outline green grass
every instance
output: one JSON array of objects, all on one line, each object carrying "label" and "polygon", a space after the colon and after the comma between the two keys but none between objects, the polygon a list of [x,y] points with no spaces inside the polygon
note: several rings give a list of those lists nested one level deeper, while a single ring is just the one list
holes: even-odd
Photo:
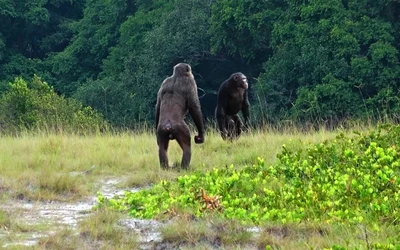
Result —
[{"label": "green grass", "polygon": [[138,244],[137,237],[134,233],[124,229],[117,224],[122,215],[113,211],[105,209],[101,209],[93,212],[89,217],[82,220],[79,224],[78,232],[67,228],[61,228],[53,234],[50,234],[49,237],[44,237],[40,239],[34,249],[72,249],[70,250],[79,249],[128,249],[138,249],[139,245]]},{"label": "green grass", "polygon": [[[376,242],[380,242],[387,241],[398,244],[399,240],[398,236],[399,230],[394,226],[388,227],[383,230],[377,231],[366,228],[362,225],[352,226],[317,224],[313,223],[287,224],[267,223],[260,226],[255,229],[254,227],[246,226],[235,220],[224,220],[211,215],[201,220],[196,220],[186,217],[182,217],[174,218],[171,223],[164,227],[162,230],[163,241],[173,247],[186,246],[186,249],[211,249],[216,246],[222,249],[324,249],[399,249],[397,248],[390,248],[388,244],[380,248]],[[344,248],[333,248],[339,246]]]},{"label": "green grass", "polygon": [[[238,170],[257,163],[257,157],[263,157],[266,166],[275,164],[284,144],[293,149],[300,149],[312,144],[335,138],[339,132],[350,134],[352,130],[340,131],[330,131],[322,130],[304,133],[294,129],[288,129],[284,131],[266,130],[257,130],[244,134],[236,141],[231,142],[223,141],[218,133],[211,131],[207,133],[205,143],[201,145],[192,144],[192,160],[188,172],[177,167],[181,158],[181,151],[175,140],[170,143],[169,156],[171,169],[167,170],[159,169],[158,152],[155,135],[147,131],[135,133],[124,132],[82,136],[67,134],[27,133],[17,137],[2,135],[0,139],[0,202],[17,200],[28,201],[62,201],[73,202],[95,196],[103,181],[109,178],[116,178],[122,181],[117,185],[122,189],[127,189],[137,186],[145,186],[165,180],[174,181],[177,177],[196,172],[203,172],[232,165]],[[359,226],[328,225],[320,223],[285,224],[281,223],[260,224],[258,233],[249,233],[248,226],[233,220],[217,218],[211,215],[200,220],[194,220],[190,215],[181,219],[173,217],[171,222],[162,231],[165,245],[179,247],[183,249],[210,249],[213,244],[228,249],[264,249],[268,246],[278,249],[318,249],[329,248],[336,245],[354,249],[368,249],[367,244],[375,242],[399,242],[399,230],[394,226],[378,230],[367,228],[369,239],[365,240],[365,231]],[[82,245],[85,249],[102,246],[106,249],[112,249],[112,245],[120,249],[137,244],[134,235],[117,227],[120,214],[102,208],[81,222],[77,233],[69,230],[62,230],[41,239],[35,249],[56,249],[61,246],[71,250]],[[5,232],[13,237],[0,238],[1,245],[18,239],[18,231],[23,230],[49,230],[39,225],[33,229],[24,226],[22,222],[18,224],[12,222],[23,214],[19,211],[6,211],[0,207],[0,235]],[[356,127],[358,131],[372,129]],[[183,227],[183,220],[188,220],[187,226]]]},{"label": "green grass", "polygon": [[[16,137],[0,136],[0,151],[2,155],[0,159],[0,188],[1,192],[0,200],[8,197],[13,198],[36,200],[76,200],[91,194],[96,190],[98,181],[107,177],[123,177],[127,187],[132,186],[142,186],[157,182],[163,179],[172,179],[180,175],[182,170],[178,167],[168,170],[159,169],[158,152],[155,135],[149,132],[141,133],[127,133],[86,136],[81,136],[66,134],[27,134]],[[207,134],[206,143],[201,145],[192,144],[192,157],[190,171],[202,171],[226,165],[242,166],[246,164],[253,164],[259,156],[263,157],[268,165],[276,161],[276,155],[281,149],[283,143],[302,146],[303,143],[320,141],[334,137],[334,132],[322,131],[310,134],[292,133],[282,133],[267,131],[257,131],[245,134],[238,140],[231,143],[222,140],[218,134],[211,132]],[[169,152],[170,166],[178,166],[181,158],[181,150],[174,140],[170,145]],[[94,166],[92,172],[86,175],[74,174],[89,170]]]}]

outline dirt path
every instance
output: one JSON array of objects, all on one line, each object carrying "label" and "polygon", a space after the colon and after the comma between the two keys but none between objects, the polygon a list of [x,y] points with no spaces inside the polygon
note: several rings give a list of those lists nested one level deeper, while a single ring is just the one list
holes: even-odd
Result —
[{"label": "dirt path", "polygon": [[[92,208],[96,203],[96,197],[90,197],[86,200],[72,203],[50,202],[35,202],[13,201],[8,203],[0,204],[0,209],[11,212],[13,214],[17,213],[19,218],[15,220],[23,220],[24,225],[37,225],[41,224],[46,226],[47,231],[35,232],[29,231],[17,236],[21,240],[13,243],[13,245],[33,246],[37,244],[38,240],[43,237],[55,232],[59,228],[66,227],[77,231],[78,222],[90,214]],[[152,220],[124,219],[119,224],[129,230],[134,230],[139,236],[139,240],[142,246],[142,249],[146,249],[149,244],[161,241],[161,237],[159,231],[160,223]],[[124,190],[117,189],[116,185],[119,181],[115,179],[108,179],[101,184],[100,192],[107,198],[111,198],[117,195],[123,194]],[[0,230],[0,239],[4,237],[8,237],[7,230],[3,234]],[[4,247],[10,247],[10,244],[1,246]]]}]

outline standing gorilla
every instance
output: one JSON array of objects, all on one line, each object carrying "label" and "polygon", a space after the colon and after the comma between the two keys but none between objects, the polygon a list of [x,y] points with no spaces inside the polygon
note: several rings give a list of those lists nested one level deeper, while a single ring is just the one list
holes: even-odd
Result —
[{"label": "standing gorilla", "polygon": [[184,120],[185,115],[189,112],[198,130],[198,136],[194,136],[195,143],[204,143],[204,131],[203,118],[197,91],[197,86],[194,78],[192,74],[190,65],[185,63],[180,63],[174,66],[173,75],[164,80],[158,92],[156,108],[156,126],[157,142],[159,149],[159,159],[161,167],[168,168],[168,160],[167,151],[170,140],[176,139],[183,152],[181,163],[181,168],[188,169],[191,158],[191,147],[190,132],[188,127]]},{"label": "standing gorilla", "polygon": [[245,125],[249,127],[249,120],[250,112],[249,110],[250,104],[248,100],[248,86],[247,79],[245,75],[239,72],[233,74],[226,80],[222,83],[219,89],[218,95],[217,106],[215,111],[215,115],[221,135],[224,140],[228,138],[231,140],[239,137],[242,131],[243,124],[238,114],[241,110],[245,121]]}]

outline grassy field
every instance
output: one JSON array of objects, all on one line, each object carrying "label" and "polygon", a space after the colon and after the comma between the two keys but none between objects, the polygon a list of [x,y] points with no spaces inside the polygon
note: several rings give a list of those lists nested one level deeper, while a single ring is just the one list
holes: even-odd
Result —
[{"label": "grassy field", "polygon": [[[135,187],[143,187],[161,180],[173,180],[187,172],[178,168],[182,152],[176,142],[170,143],[169,156],[171,169],[163,170],[159,167],[155,134],[145,131],[135,133],[124,133],[83,136],[67,134],[28,133],[16,137],[0,136],[0,203],[37,201],[46,202],[53,201],[70,203],[87,199],[95,196],[103,180],[109,178],[120,179],[119,188],[128,189]],[[203,220],[194,220],[190,218],[175,218],[162,229],[163,242],[171,247],[183,249],[212,249],[212,245],[219,245],[221,249],[265,249],[267,245],[277,249],[317,249],[330,248],[336,244],[355,249],[370,249],[373,242],[385,242],[386,239],[396,237],[400,231],[394,227],[372,232],[362,226],[320,225],[313,223],[289,224],[279,224],[273,223],[259,226],[254,232],[234,221],[222,220],[211,216]],[[293,148],[301,148],[306,145],[334,138],[340,132],[351,133],[351,130],[343,131],[330,131],[322,130],[305,133],[292,129],[281,132],[270,130],[257,130],[242,135],[239,140],[232,142],[223,141],[217,133],[208,131],[205,144],[200,145],[192,144],[192,158],[189,172],[204,171],[233,164],[237,168],[254,164],[258,157],[262,157],[267,165],[274,164],[283,144],[288,145]],[[0,232],[8,237],[0,237],[0,246],[6,246],[11,242],[18,240],[19,233],[23,231],[46,232],[32,249],[124,249],[136,249],[140,247],[133,232],[120,227],[118,221],[126,215],[104,208],[96,211],[79,223],[78,234],[64,227],[53,233],[48,233],[50,227],[41,225],[25,225],[23,219],[18,220],[21,211],[8,210],[0,206]],[[14,244],[10,249],[26,249]]]},{"label": "grassy field", "polygon": [[[165,179],[172,179],[182,174],[179,164],[181,157],[181,150],[175,141],[171,142],[169,150],[170,170],[160,170],[158,159],[158,150],[155,136],[149,132],[127,133],[86,136],[56,134],[27,134],[16,137],[0,136],[0,170],[1,174],[0,187],[2,191],[1,199],[12,198],[39,200],[56,200],[67,201],[79,199],[95,192],[97,181],[107,177],[124,177],[125,187],[138,186],[144,186]],[[264,158],[267,165],[275,162],[277,153],[280,152],[282,144],[291,145],[302,147],[303,143],[318,142],[335,137],[335,132],[320,131],[313,133],[257,131],[252,133],[244,134],[239,140],[232,142],[223,141],[218,134],[212,132],[207,134],[205,143],[198,145],[193,143],[190,171],[207,170],[232,164],[237,167],[255,163],[258,156]],[[79,176],[68,174],[72,172],[82,172],[91,170],[91,174],[83,179]]]}]

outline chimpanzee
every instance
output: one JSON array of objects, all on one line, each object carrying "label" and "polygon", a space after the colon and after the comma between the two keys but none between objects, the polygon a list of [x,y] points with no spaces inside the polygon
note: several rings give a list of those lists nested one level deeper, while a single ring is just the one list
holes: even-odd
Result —
[{"label": "chimpanzee", "polygon": [[173,75],[164,80],[158,92],[156,107],[156,126],[157,142],[159,149],[159,160],[162,168],[168,168],[168,160],[167,151],[170,140],[176,139],[183,152],[181,163],[181,168],[188,169],[191,158],[191,147],[190,132],[188,127],[184,120],[186,114],[189,112],[198,130],[198,135],[194,137],[195,143],[203,143],[205,139],[203,119],[201,108],[197,92],[197,86],[191,70],[191,65],[184,63],[180,63],[174,66]]},{"label": "chimpanzee", "polygon": [[241,110],[245,121],[245,126],[248,127],[249,125],[250,108],[250,104],[248,100],[248,85],[246,76],[240,72],[232,74],[229,78],[222,83],[219,89],[217,102],[217,106],[215,111],[215,115],[222,138],[231,140],[236,139],[239,137],[242,131],[243,124],[238,114]]}]

